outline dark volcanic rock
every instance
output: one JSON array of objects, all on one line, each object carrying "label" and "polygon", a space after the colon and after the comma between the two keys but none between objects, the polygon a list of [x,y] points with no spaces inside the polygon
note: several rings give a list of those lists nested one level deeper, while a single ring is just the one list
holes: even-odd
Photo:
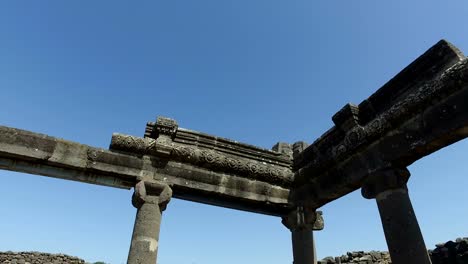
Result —
[{"label": "dark volcanic rock", "polygon": [[76,257],[66,255],[62,254],[54,254],[35,252],[16,252],[8,251],[6,252],[0,252],[0,264],[84,264],[85,261]]},{"label": "dark volcanic rock", "polygon": [[[458,238],[454,241],[449,241],[445,243],[437,244],[435,250],[429,250],[429,254],[432,262],[432,264],[468,264],[468,237],[463,238]],[[337,258],[328,257],[318,261],[318,264],[344,264],[348,263],[367,264],[391,264],[390,256],[388,252],[373,251],[369,252],[359,251],[354,252],[347,252],[347,254]]]}]

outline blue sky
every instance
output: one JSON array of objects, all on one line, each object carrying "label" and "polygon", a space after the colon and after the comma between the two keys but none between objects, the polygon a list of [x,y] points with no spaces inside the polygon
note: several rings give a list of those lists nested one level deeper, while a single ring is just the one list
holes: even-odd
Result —
[{"label": "blue sky", "polygon": [[[468,1],[455,1],[279,1],[275,0],[233,1],[208,0],[190,1],[103,1],[1,1],[0,6],[0,124],[25,129],[100,147],[108,148],[113,131],[142,136],[146,122],[160,115],[176,118],[181,126],[268,148],[278,142],[312,141],[332,126],[331,116],[347,102],[359,103],[440,39],[445,38],[468,53],[467,23]],[[75,255],[90,261],[102,261],[125,264],[136,210],[130,204],[131,191],[97,186],[5,171],[0,171],[0,251],[32,250]],[[173,199],[164,214],[161,230],[158,264],[292,263],[290,232],[280,224],[280,219]],[[461,236],[468,236],[466,197],[467,176],[466,157],[468,141],[461,141],[417,162],[409,168],[412,174],[409,184],[410,196],[428,247]],[[352,250],[385,250],[386,246],[375,201],[363,199],[358,191],[323,207],[326,228],[316,234],[318,257],[337,256]]]}]

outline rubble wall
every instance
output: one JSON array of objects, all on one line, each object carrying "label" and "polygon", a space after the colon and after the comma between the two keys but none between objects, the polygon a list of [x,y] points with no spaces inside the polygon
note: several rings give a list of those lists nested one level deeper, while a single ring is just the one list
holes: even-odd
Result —
[{"label": "rubble wall", "polygon": [[[432,263],[433,264],[468,264],[468,237],[463,238],[458,238],[454,241],[450,241],[441,244],[437,244],[435,250],[428,250]],[[353,251],[355,252],[350,252],[338,257],[327,257],[319,261],[318,264],[345,264],[349,263],[366,264],[387,264],[391,263],[389,252],[373,251],[368,252],[360,251]]]},{"label": "rubble wall", "polygon": [[36,252],[14,252],[8,251],[6,252],[0,252],[0,264],[84,264],[85,261],[76,257],[66,255],[62,254],[52,254]]}]

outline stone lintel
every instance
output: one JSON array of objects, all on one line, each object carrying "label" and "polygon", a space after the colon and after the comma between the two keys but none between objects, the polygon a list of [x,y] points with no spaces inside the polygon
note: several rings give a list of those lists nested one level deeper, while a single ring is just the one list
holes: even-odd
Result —
[{"label": "stone lintel", "polygon": [[462,52],[452,44],[445,40],[440,40],[423,54],[406,67],[359,105],[360,110],[360,120],[365,124],[387,109],[396,102],[407,95],[411,90],[423,83],[439,78],[441,74],[452,66],[465,58]]},{"label": "stone lintel", "polygon": [[435,102],[442,100],[456,90],[464,88],[462,84],[466,83],[466,67],[462,65],[466,63],[466,59],[460,51],[443,39],[427,51],[366,100],[357,106],[348,104],[332,118],[336,125],[325,133],[303,152],[303,158],[299,161],[294,160],[294,168],[300,168],[310,166],[312,162],[318,166],[329,167],[328,163],[338,159],[345,159],[347,154],[354,153],[358,147],[372,144],[374,140],[383,135],[394,127],[399,125]]},{"label": "stone lintel", "polygon": [[289,189],[280,185],[211,170],[175,161],[169,161],[163,158],[105,150],[36,133],[8,127],[0,126],[0,169],[20,172],[112,187],[129,189],[134,187],[137,182],[143,179],[147,181],[156,181],[169,185],[174,193],[172,197],[208,204],[240,210],[277,216],[284,215],[292,206],[288,200]]},{"label": "stone lintel", "polygon": [[228,154],[218,149],[208,149],[197,146],[183,144],[172,141],[164,137],[160,137],[156,139],[135,137],[133,136],[113,133],[110,149],[136,155],[148,155],[202,167],[217,172],[222,172],[241,177],[253,180],[259,180],[287,187],[292,181],[292,172],[290,167],[282,164],[278,164],[276,160],[272,160],[265,157],[262,160],[260,155],[255,159],[237,154]]},{"label": "stone lintel", "polygon": [[418,87],[391,108],[363,126],[358,126],[340,137],[337,129],[330,130],[325,136],[302,152],[303,160],[309,161],[295,168],[294,180],[292,194],[293,200],[307,202],[308,206],[319,208],[325,204],[362,187],[368,176],[385,168],[392,167],[406,168],[417,160],[451,144],[468,137],[468,70],[468,59],[463,59],[444,72],[435,80]]}]

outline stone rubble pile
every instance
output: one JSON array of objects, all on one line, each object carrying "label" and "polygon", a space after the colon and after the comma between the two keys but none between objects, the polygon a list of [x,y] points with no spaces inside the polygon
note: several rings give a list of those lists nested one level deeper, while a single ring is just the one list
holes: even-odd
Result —
[{"label": "stone rubble pile", "polygon": [[84,264],[85,261],[76,257],[74,257],[62,254],[52,254],[36,252],[16,252],[8,251],[6,252],[0,252],[0,264]]},{"label": "stone rubble pile", "polygon": [[464,238],[457,238],[454,243],[452,240],[442,244],[437,244],[435,250],[428,250],[431,257],[432,264],[468,264],[468,237]]},{"label": "stone rubble pile", "polygon": [[331,257],[327,257],[322,260],[318,261],[318,264],[343,264],[347,263],[368,264],[386,264],[391,263],[390,256],[388,252],[373,251],[368,252],[360,251],[356,251],[354,252],[347,252],[347,254],[335,258]]},{"label": "stone rubble pile", "polygon": [[[428,250],[432,263],[433,264],[468,264],[468,237],[463,238],[458,238],[454,241],[456,242],[450,241],[441,244],[437,244],[435,250]],[[345,264],[349,263],[364,264],[390,264],[391,262],[390,256],[388,252],[372,251],[369,252],[359,251],[347,252],[347,254],[340,257],[327,257],[318,261],[318,264]]]}]

